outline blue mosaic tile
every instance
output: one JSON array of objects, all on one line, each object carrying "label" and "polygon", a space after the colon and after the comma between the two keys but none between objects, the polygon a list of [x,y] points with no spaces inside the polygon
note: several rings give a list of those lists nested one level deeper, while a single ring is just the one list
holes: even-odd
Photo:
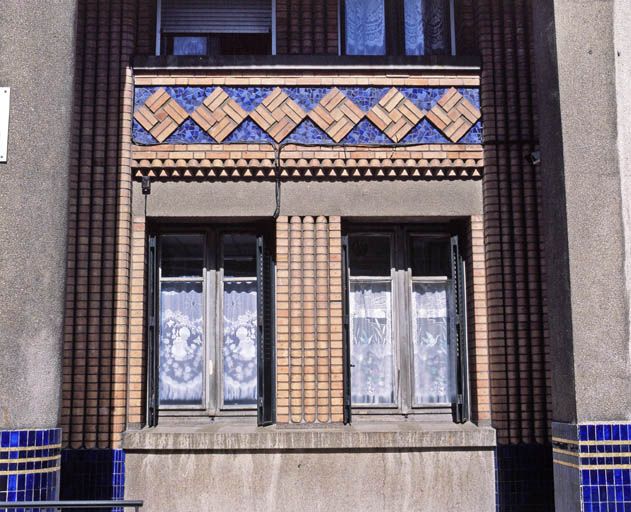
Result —
[{"label": "blue mosaic tile", "polygon": [[435,127],[426,119],[422,119],[400,142],[405,144],[416,143],[436,143],[447,144],[452,142],[448,139]]},{"label": "blue mosaic tile", "polygon": [[165,87],[165,89],[169,95],[177,101],[180,106],[181,106],[190,114],[214,91],[216,87],[213,86],[209,87]]},{"label": "blue mosaic tile", "polygon": [[307,113],[317,106],[317,105],[332,88],[316,87],[287,87],[282,90],[303,109]]},{"label": "blue mosaic tile", "polygon": [[223,141],[224,143],[241,142],[250,142],[254,143],[269,142],[274,142],[272,138],[250,119],[246,119]]},{"label": "blue mosaic tile", "polygon": [[476,107],[480,110],[480,93],[479,89],[475,88],[458,88],[458,91],[469,101]]},{"label": "blue mosaic tile", "polygon": [[428,88],[398,87],[398,90],[404,94],[407,98],[419,108],[425,111],[429,111],[440,99],[449,90],[446,88]]},{"label": "blue mosaic tile", "polygon": [[342,144],[392,144],[391,140],[372,123],[368,119],[363,119],[339,142]]},{"label": "blue mosaic tile", "polygon": [[327,134],[318,127],[309,119],[304,119],[291,133],[283,142],[291,142],[320,144],[330,144],[334,142]]},{"label": "blue mosaic tile", "polygon": [[158,143],[156,139],[135,120],[133,120],[132,125],[132,141],[137,144],[144,145],[153,145]]},{"label": "blue mosaic tile", "polygon": [[342,92],[362,110],[366,113],[375,106],[388,91],[391,87],[339,87],[339,90]]},{"label": "blue mosaic tile", "polygon": [[134,94],[134,109],[136,109],[144,104],[149,97],[158,89],[154,87],[136,87]]},{"label": "blue mosaic tile", "polygon": [[196,123],[191,119],[189,118],[180,125],[165,141],[166,144],[191,143],[189,144],[212,144],[217,142]]},{"label": "blue mosaic tile", "polygon": [[460,144],[481,144],[483,139],[483,131],[482,122],[478,121],[458,142]]},{"label": "blue mosaic tile", "polygon": [[253,111],[274,89],[274,87],[222,87],[225,92],[233,99],[247,112]]}]

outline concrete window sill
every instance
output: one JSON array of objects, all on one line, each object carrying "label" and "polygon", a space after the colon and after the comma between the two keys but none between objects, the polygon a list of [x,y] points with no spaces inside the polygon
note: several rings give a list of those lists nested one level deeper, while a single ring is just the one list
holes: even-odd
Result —
[{"label": "concrete window sill", "polygon": [[367,449],[440,449],[444,450],[465,449],[490,449],[496,446],[495,431],[490,427],[481,427],[471,424],[462,425],[439,423],[400,422],[363,422],[350,426],[291,427],[277,426],[261,428],[255,426],[224,423],[208,425],[163,426],[124,432],[123,437],[123,448],[128,451],[150,451],[171,450],[191,452],[198,451],[328,450]]}]

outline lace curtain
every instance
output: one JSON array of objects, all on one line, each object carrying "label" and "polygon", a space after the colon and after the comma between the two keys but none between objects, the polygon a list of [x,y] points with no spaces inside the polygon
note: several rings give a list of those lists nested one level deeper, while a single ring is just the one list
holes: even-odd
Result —
[{"label": "lace curtain", "polygon": [[413,340],[415,387],[415,403],[420,404],[451,403],[454,397],[454,351],[452,345],[454,328],[450,311],[452,307],[451,284],[447,283],[426,284],[414,283],[413,288],[414,320]]},{"label": "lace curtain", "polygon": [[407,55],[425,55],[450,54],[450,27],[449,0],[405,0],[404,8],[405,16],[405,46]]},{"label": "lace curtain", "polygon": [[351,386],[352,402],[360,404],[394,404],[394,359],[391,329],[391,284],[387,283],[353,282],[350,286],[350,327],[352,335],[351,360]]},{"label": "lace curtain", "polygon": [[203,283],[177,283],[162,283],[160,295],[160,342],[159,397],[161,405],[197,405],[202,403],[203,395],[203,350],[204,344],[203,335]]},{"label": "lace curtain", "polygon": [[346,55],[385,55],[386,48],[385,41],[385,21],[384,0],[345,0],[345,17],[346,51]]},{"label": "lace curtain", "polygon": [[257,285],[255,281],[244,281],[240,282],[224,282],[223,326],[224,344],[223,343],[224,403],[228,405],[235,405],[256,404],[257,396]]}]

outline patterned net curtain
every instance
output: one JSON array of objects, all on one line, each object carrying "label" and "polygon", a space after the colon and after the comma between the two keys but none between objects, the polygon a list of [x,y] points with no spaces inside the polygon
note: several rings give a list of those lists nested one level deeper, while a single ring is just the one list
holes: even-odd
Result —
[{"label": "patterned net curtain", "polygon": [[407,55],[436,55],[447,54],[451,53],[450,42],[450,23],[449,0],[405,0],[404,8],[405,18],[405,49]]},{"label": "patterned net curtain", "polygon": [[385,34],[385,19],[384,0],[346,0],[345,4],[346,36],[346,55],[385,55],[386,51]]}]

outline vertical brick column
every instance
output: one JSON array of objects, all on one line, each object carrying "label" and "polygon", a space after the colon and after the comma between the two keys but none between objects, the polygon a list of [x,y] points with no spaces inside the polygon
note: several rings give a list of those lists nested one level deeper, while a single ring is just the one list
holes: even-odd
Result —
[{"label": "vertical brick column", "polygon": [[343,399],[342,318],[341,226],[339,217],[280,217],[277,222],[277,418],[278,424],[322,423],[341,422],[343,418],[342,403]]}]

